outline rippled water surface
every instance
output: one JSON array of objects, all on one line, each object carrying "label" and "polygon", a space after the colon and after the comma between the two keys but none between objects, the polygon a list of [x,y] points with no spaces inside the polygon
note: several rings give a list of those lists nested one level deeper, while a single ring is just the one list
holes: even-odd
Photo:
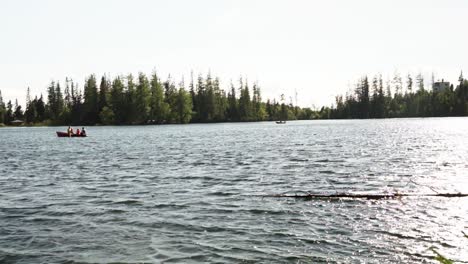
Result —
[{"label": "rippled water surface", "polygon": [[468,118],[442,118],[438,119],[413,119],[289,122],[285,125],[265,123],[179,125],[132,127],[88,127],[89,138],[57,138],[54,131],[66,128],[0,128],[0,263],[101,263],[110,262],[139,263],[250,262],[301,263],[434,263],[434,253],[427,248],[433,246],[446,257],[468,263],[468,240],[461,231],[468,233],[468,198],[409,197],[398,200],[347,200],[335,201],[280,198],[263,198],[258,195],[300,191],[332,193],[346,191],[360,193],[381,193],[397,191],[407,193],[468,192]]}]

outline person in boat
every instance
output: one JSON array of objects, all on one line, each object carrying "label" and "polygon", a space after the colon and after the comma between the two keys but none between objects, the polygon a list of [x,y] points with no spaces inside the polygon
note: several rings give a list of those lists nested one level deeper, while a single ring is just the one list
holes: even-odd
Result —
[{"label": "person in boat", "polygon": [[68,135],[70,138],[73,134],[73,130],[70,125],[67,130]]},{"label": "person in boat", "polygon": [[84,128],[85,127],[82,127],[81,132],[81,136],[86,136],[86,132]]},{"label": "person in boat", "polygon": [[77,128],[76,133],[77,136],[80,136],[81,135],[80,130],[81,129]]}]

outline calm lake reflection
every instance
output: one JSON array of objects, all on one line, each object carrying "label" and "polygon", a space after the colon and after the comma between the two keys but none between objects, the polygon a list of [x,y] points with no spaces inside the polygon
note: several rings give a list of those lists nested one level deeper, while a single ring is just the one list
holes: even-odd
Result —
[{"label": "calm lake reflection", "polygon": [[433,254],[428,248],[434,245],[440,253],[455,260],[468,261],[468,240],[461,231],[468,233],[468,198],[416,197],[382,201],[348,200],[336,201],[263,198],[255,195],[303,191],[332,193],[336,192],[377,193],[394,192],[419,193],[448,192],[468,192],[468,118],[431,118],[425,119],[352,120],[346,121],[299,121],[277,126],[274,122],[117,127],[87,127],[89,138],[56,138],[55,131],[67,128],[0,128],[0,262],[38,263],[167,262],[191,263],[195,262],[306,263],[434,263]]}]

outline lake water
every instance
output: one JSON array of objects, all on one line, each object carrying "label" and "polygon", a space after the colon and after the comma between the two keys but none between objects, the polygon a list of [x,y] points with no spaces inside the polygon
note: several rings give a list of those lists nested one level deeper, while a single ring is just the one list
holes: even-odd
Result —
[{"label": "lake water", "polygon": [[429,119],[408,119],[288,122],[285,126],[273,123],[205,124],[121,127],[88,127],[88,138],[56,138],[55,131],[67,128],[0,128],[0,263],[97,263],[110,262],[133,263],[191,263],[202,262],[239,263],[434,263],[434,254],[428,247],[434,247],[445,256],[468,263],[468,240],[461,231],[468,233],[468,198],[410,197],[397,200],[346,200],[336,201],[281,198],[264,198],[257,195],[300,191],[333,193],[338,192],[372,193],[401,192],[407,193],[468,192],[468,118],[433,118]]}]

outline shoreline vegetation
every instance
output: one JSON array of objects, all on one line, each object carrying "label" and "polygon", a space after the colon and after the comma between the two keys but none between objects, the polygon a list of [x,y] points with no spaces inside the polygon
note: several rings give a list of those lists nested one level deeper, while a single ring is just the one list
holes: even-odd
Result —
[{"label": "shoreline vegetation", "polygon": [[187,88],[183,80],[176,85],[170,76],[163,82],[154,71],[149,77],[140,72],[136,78],[132,74],[110,78],[102,75],[99,84],[95,74],[86,77],[83,89],[67,77],[63,86],[60,82],[52,81],[46,90],[46,98],[42,95],[31,98],[29,86],[26,92],[26,107],[24,111],[16,99],[14,106],[11,101],[4,102],[0,93],[0,127],[18,124],[22,126],[104,125],[184,124],[193,123],[244,122],[287,120],[388,118],[468,116],[468,82],[461,73],[457,85],[442,81],[435,82],[433,77],[431,87],[427,90],[422,74],[417,74],[414,82],[410,73],[404,79],[397,73],[390,79],[384,81],[381,75],[374,76],[371,80],[366,75],[358,81],[354,88],[343,95],[336,96],[336,103],[330,107],[315,109],[294,105],[290,96],[290,102],[271,100],[263,101],[258,83],[253,83],[250,88],[249,83],[241,78],[236,86],[231,82],[227,90],[220,87],[220,79],[209,74],[205,78],[200,74],[196,80],[192,77]]}]

